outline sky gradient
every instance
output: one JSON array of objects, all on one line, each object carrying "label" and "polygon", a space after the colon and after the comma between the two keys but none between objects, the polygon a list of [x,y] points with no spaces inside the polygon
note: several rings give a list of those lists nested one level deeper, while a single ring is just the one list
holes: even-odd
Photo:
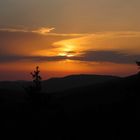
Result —
[{"label": "sky gradient", "polygon": [[25,80],[30,79],[30,75],[28,73],[33,70],[35,66],[39,65],[42,72],[43,80],[52,77],[59,77],[71,74],[78,74],[82,73],[93,74],[103,74],[124,76],[138,72],[135,63],[136,60],[140,60],[140,20],[139,16],[140,10],[140,0],[88,0],[23,0],[5,0],[0,2],[0,74],[0,80],[17,80],[21,79]]}]

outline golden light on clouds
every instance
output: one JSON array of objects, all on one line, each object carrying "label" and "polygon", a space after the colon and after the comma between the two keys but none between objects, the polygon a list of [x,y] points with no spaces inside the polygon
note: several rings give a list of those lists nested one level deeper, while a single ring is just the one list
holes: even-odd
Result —
[{"label": "golden light on clouds", "polygon": [[44,35],[45,35],[55,29],[56,28],[47,28],[43,27],[36,30],[31,31],[34,33],[38,33]]},{"label": "golden light on clouds", "polygon": [[75,52],[76,50],[76,46],[69,44],[68,43],[64,41],[62,44],[58,42],[54,43],[51,48],[37,51],[38,52],[33,52],[32,55],[47,56],[61,56],[72,57],[77,55],[79,54]]},{"label": "golden light on clouds", "polygon": [[[140,32],[101,32],[90,34],[68,34],[50,33],[55,28],[41,28],[36,29],[32,30],[16,29],[9,29],[11,28],[4,29],[0,29],[0,33],[5,33],[5,39],[3,35],[0,39],[0,46],[5,46],[1,48],[1,60],[0,69],[3,71],[9,70],[10,66],[10,71],[14,71],[15,67],[19,71],[25,70],[26,71],[31,71],[34,66],[39,65],[44,73],[48,73],[48,77],[55,76],[62,76],[70,74],[79,74],[83,73],[100,74],[125,75],[136,72],[137,71],[136,66],[131,63],[131,62],[135,62],[135,58],[140,54]],[[136,57],[132,57],[132,59],[129,59],[129,55],[137,55]],[[17,64],[20,68],[17,68]]]},{"label": "golden light on clouds", "polygon": [[71,39],[59,41],[54,43],[53,45],[56,49],[58,53],[57,55],[61,56],[65,56],[70,57],[79,56],[80,54],[80,52],[81,50],[79,45],[76,41],[79,39],[77,38],[73,39]]},{"label": "golden light on clouds", "polygon": [[136,54],[140,54],[140,32],[105,32],[99,33],[101,32],[94,34],[86,34],[80,37],[64,40],[56,42],[53,45],[58,47],[60,52],[61,51],[63,50],[66,51],[73,51],[78,53],[83,52],[88,50],[99,51],[118,51],[127,53],[132,54],[130,53]]},{"label": "golden light on clouds", "polygon": [[67,44],[63,44],[65,45],[61,47],[57,50],[61,53],[58,53],[59,57],[60,56],[72,57],[76,55],[76,54],[74,53],[76,46],[71,45]]}]

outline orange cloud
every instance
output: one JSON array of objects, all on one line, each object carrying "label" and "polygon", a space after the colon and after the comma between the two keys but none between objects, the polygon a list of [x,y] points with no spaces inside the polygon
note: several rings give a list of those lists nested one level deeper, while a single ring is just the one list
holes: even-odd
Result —
[{"label": "orange cloud", "polygon": [[53,44],[54,46],[59,48],[59,50],[64,50],[70,48],[71,48],[71,51],[79,52],[84,51],[90,50],[95,51],[118,51],[130,54],[140,54],[140,32],[101,32],[103,33],[99,32],[101,33],[89,34],[85,34],[84,36],[70,39],[58,41]]},{"label": "orange cloud", "polygon": [[7,32],[17,32],[30,33],[36,33],[40,34],[45,35],[55,29],[55,28],[41,27],[42,28],[34,29],[29,29],[15,28],[0,28],[0,31]]},{"label": "orange cloud", "polygon": [[48,28],[50,27],[42,27],[33,29],[21,28],[0,28],[0,32],[14,32],[29,33],[33,33],[37,34],[50,36],[63,37],[81,37],[87,35],[85,34],[71,33],[66,34],[64,33],[57,33],[53,32],[52,34],[53,29],[54,30],[56,29],[54,27]]},{"label": "orange cloud", "polygon": [[[109,74],[123,75],[137,71],[136,66],[135,68],[133,64],[129,64],[129,60],[132,62],[136,61],[134,59],[139,57],[140,51],[140,32],[107,32],[88,34],[66,34],[52,33],[53,28],[40,29],[28,30],[20,29],[22,30],[15,29],[6,29],[0,29],[0,59],[1,63],[0,65],[0,69],[4,71],[9,71],[9,67],[13,72],[15,68],[20,71],[26,67],[26,71],[30,71],[36,65],[40,65],[42,70],[47,72],[48,70],[50,76],[55,74],[58,72],[62,75],[74,73],[88,73]],[[19,69],[15,66],[19,65]]]},{"label": "orange cloud", "polygon": [[47,28],[43,27],[35,30],[32,30],[31,32],[40,34],[45,35],[49,33],[50,32],[56,28]]}]

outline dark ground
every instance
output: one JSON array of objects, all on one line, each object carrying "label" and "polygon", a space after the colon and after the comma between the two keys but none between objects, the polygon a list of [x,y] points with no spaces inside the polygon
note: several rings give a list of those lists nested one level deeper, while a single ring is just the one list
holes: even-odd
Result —
[{"label": "dark ground", "polygon": [[[24,131],[21,131],[22,135],[18,139],[37,139],[60,140],[62,139],[67,140],[71,140],[75,139],[78,140],[83,139],[88,140],[92,139],[99,140],[125,140],[130,139],[135,140],[138,133],[137,125],[140,118],[140,85],[140,75],[129,76],[131,77],[122,78],[118,78],[102,83],[96,83],[88,85],[75,88],[75,87],[68,90],[63,91],[49,94],[43,92],[38,95],[37,92],[31,99],[27,93],[21,95],[10,90],[6,89],[5,90],[1,89],[0,92],[0,126],[2,129],[7,128],[18,128],[19,130],[24,129]],[[13,132],[13,135],[8,135],[4,137],[8,139],[16,136]]]}]

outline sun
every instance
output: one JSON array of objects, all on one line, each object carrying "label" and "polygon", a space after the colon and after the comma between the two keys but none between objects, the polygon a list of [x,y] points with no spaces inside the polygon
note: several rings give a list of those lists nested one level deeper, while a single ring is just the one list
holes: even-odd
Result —
[{"label": "sun", "polygon": [[71,57],[75,56],[74,49],[75,47],[72,45],[65,45],[65,46],[61,48],[60,53],[58,55],[60,56]]},{"label": "sun", "polygon": [[66,46],[65,44],[63,48],[62,46],[62,50],[65,52],[69,52],[74,51],[75,46],[73,45],[66,44]]},{"label": "sun", "polygon": [[58,56],[62,56],[69,57],[73,57],[74,55],[75,54],[71,54],[69,53],[65,52],[63,53],[59,53]]}]

